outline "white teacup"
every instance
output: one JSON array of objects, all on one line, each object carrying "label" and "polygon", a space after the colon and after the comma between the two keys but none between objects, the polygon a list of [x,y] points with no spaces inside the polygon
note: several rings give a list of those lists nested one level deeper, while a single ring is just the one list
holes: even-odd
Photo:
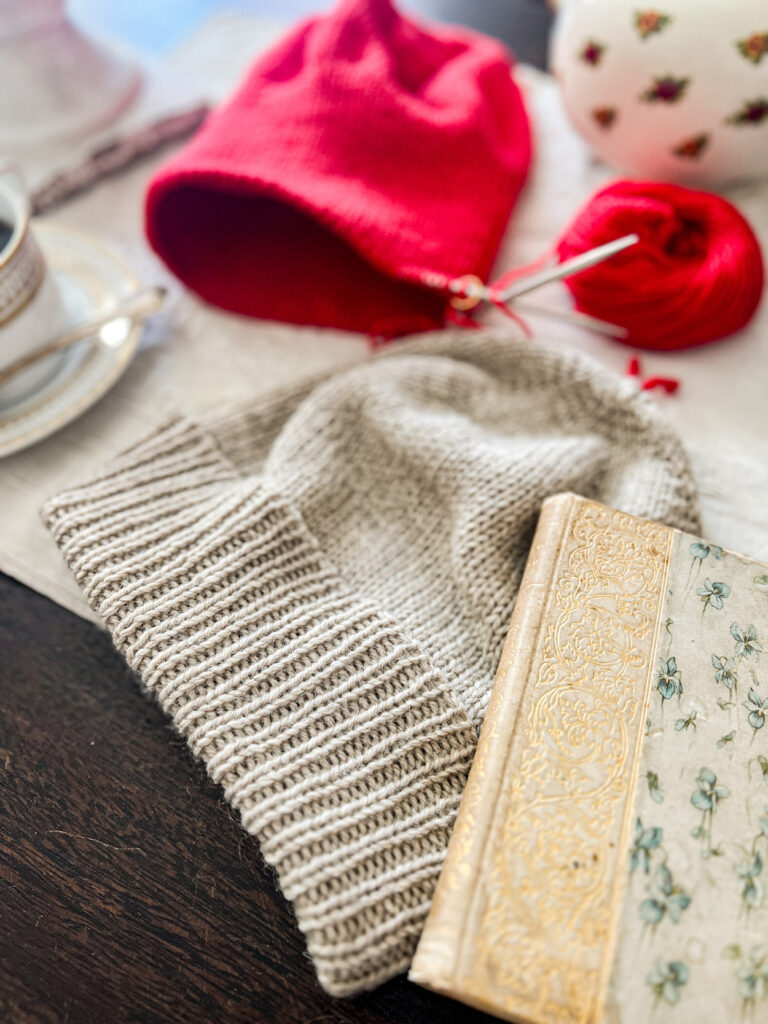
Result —
[{"label": "white teacup", "polygon": [[[0,244],[5,238],[5,244],[0,247],[0,371],[48,342],[66,327],[66,312],[58,286],[49,270],[31,229],[29,205],[18,175],[13,168],[0,166]],[[0,389],[2,403],[22,399],[41,386],[55,373],[55,362],[46,359],[22,372]]]}]

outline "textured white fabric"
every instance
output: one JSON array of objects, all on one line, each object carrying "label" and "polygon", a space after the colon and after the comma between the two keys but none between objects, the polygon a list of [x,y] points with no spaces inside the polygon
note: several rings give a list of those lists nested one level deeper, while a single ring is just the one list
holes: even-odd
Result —
[{"label": "textured white fabric", "polygon": [[104,620],[116,643],[255,835],[293,905],[323,986],[338,996],[368,988],[406,968],[424,920],[481,725],[541,502],[552,493],[570,489],[630,512],[694,531],[698,525],[695,490],[682,447],[645,394],[582,358],[495,336],[446,332],[409,341],[312,388],[302,387],[263,404],[210,416],[205,426],[177,418],[116,460],[92,483],[66,491],[45,506],[44,517],[93,610]]}]

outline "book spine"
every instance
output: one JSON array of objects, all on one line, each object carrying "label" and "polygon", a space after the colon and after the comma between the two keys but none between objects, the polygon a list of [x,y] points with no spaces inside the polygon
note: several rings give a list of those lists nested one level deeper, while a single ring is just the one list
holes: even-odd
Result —
[{"label": "book spine", "polygon": [[460,979],[463,947],[473,942],[468,922],[477,887],[482,881],[482,863],[487,841],[495,815],[520,701],[529,677],[531,665],[539,645],[539,636],[559,554],[579,499],[570,493],[549,498],[543,506],[516,602],[475,756],[431,908],[409,975],[412,981],[448,995],[456,991]]}]

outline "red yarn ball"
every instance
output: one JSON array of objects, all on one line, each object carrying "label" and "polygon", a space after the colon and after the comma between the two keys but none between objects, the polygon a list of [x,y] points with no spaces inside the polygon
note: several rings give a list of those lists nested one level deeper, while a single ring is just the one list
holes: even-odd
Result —
[{"label": "red yarn ball", "polygon": [[749,224],[733,205],[717,195],[663,183],[619,181],[593,195],[561,238],[556,249],[563,260],[629,233],[636,233],[641,241],[609,259],[566,280],[578,310],[628,328],[627,345],[656,350],[676,350],[710,342],[737,331],[747,324],[759,305],[765,277],[760,245]]}]

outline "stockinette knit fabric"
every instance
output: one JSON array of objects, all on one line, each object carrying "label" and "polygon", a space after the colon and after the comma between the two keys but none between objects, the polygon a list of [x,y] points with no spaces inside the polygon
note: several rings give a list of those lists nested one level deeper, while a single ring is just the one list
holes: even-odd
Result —
[{"label": "stockinette knit fabric", "polygon": [[389,0],[342,0],[331,10],[303,23],[256,61],[236,93],[211,116],[190,143],[156,173],[146,195],[146,231],[152,246],[177,276],[209,302],[251,316],[393,336],[442,326],[450,294],[433,286],[434,276],[488,275],[528,169],[531,155],[530,127],[520,92],[512,75],[512,57],[497,40],[457,27],[421,25],[402,15]]},{"label": "stockinette knit fabric", "polygon": [[48,502],[43,516],[93,608],[101,615],[120,649],[261,844],[293,906],[323,987],[344,996],[372,987],[407,968],[431,899],[476,743],[541,503],[550,494],[570,489],[630,512],[691,531],[698,529],[695,488],[679,441],[646,395],[583,358],[492,335],[463,332],[428,335],[400,344],[335,377],[199,423],[177,418],[114,461],[99,478]]}]

